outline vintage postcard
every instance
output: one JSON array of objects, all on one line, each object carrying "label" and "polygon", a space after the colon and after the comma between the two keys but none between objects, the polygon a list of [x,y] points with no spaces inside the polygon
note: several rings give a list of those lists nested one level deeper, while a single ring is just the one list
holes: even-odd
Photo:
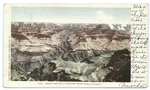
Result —
[{"label": "vintage postcard", "polygon": [[3,68],[3,86],[6,87],[137,87],[148,87],[148,10],[148,4],[134,3],[136,4],[4,4],[4,46],[3,53],[4,51]]}]

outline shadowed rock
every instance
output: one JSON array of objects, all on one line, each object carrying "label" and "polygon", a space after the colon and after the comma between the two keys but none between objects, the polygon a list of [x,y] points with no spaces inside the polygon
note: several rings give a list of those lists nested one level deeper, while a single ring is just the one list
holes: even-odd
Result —
[{"label": "shadowed rock", "polygon": [[112,55],[110,60],[108,64],[104,67],[102,68],[107,68],[111,70],[112,71],[105,76],[105,80],[103,81],[108,82],[130,82],[130,71],[131,67],[130,69],[131,65],[130,67],[131,62],[130,51],[129,52],[126,48],[125,50],[119,50],[114,53],[114,55]]},{"label": "shadowed rock", "polygon": [[90,60],[89,58],[85,58],[80,62],[88,63],[86,64],[95,63],[91,61]]}]

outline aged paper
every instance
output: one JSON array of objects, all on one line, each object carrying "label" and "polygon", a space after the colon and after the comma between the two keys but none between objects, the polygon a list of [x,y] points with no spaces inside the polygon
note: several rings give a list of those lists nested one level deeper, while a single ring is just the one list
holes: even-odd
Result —
[{"label": "aged paper", "polygon": [[141,88],[148,87],[148,10],[148,4],[143,4],[137,3],[139,4],[4,4],[4,46],[3,53],[4,51],[3,70],[3,86],[6,87],[124,87],[128,87]]}]

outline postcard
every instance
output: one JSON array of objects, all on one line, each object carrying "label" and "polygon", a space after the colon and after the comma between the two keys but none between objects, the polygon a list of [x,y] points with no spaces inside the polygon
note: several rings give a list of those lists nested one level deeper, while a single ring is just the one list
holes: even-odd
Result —
[{"label": "postcard", "polygon": [[4,6],[4,28],[3,30],[4,34],[3,36],[4,42],[3,54],[4,52],[3,61],[3,86],[6,87],[118,87],[127,88],[131,87],[138,88],[143,88],[148,87],[148,12],[148,3],[116,4],[97,4],[99,3],[91,4],[72,4],[74,3],[66,4],[17,4],[5,3]]}]

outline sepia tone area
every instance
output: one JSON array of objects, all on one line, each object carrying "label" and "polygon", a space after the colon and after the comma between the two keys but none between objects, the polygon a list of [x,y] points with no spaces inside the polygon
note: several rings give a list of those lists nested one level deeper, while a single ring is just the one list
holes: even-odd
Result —
[{"label": "sepia tone area", "polygon": [[11,80],[14,81],[69,81],[92,82],[130,82],[130,57],[131,59],[130,52],[130,41],[131,37],[130,33],[131,25],[129,24],[112,24],[113,28],[108,24],[96,24],[74,23],[61,23],[39,22],[12,22],[11,25]]}]

